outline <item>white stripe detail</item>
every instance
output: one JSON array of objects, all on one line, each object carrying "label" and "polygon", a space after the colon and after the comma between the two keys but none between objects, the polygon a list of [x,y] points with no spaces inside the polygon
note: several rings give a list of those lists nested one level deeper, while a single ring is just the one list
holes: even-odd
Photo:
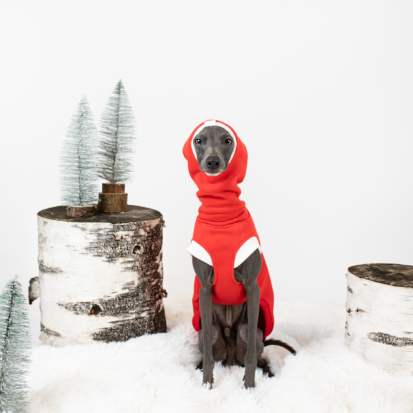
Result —
[{"label": "white stripe detail", "polygon": [[257,237],[253,237],[249,239],[238,249],[235,259],[234,266],[234,268],[235,268],[242,264],[256,249],[259,249],[260,253],[262,252],[261,247],[258,241]]},{"label": "white stripe detail", "polygon": [[[257,238],[258,237],[252,237],[245,242],[239,249],[237,252],[234,263],[234,269],[240,265],[258,248],[261,254],[262,250]],[[201,245],[194,241],[193,240],[187,250],[191,255],[208,264],[213,266],[211,256]]]},{"label": "white stripe detail", "polygon": [[[200,133],[203,128],[210,126],[217,126],[221,127],[227,131],[233,139],[234,141],[234,149],[229,161],[228,164],[230,163],[235,153],[237,145],[237,140],[233,132],[225,125],[214,120],[210,120],[203,123],[195,132],[191,142],[191,147],[195,158],[197,161],[196,149],[195,151],[194,142],[194,138]],[[216,176],[220,174],[221,173],[212,174],[204,172],[209,176]]]},{"label": "white stripe detail", "polygon": [[208,264],[212,266],[212,260],[210,255],[209,254],[201,245],[194,241],[192,241],[190,245],[187,249],[187,250],[191,255]]}]

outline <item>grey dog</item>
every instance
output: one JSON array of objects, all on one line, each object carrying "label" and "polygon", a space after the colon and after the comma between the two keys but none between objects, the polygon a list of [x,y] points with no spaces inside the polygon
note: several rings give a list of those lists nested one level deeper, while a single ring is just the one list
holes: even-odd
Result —
[{"label": "grey dog", "polygon": [[[213,381],[213,370],[215,361],[221,361],[224,366],[245,366],[244,384],[246,388],[255,387],[255,372],[257,367],[261,368],[269,377],[273,376],[268,364],[262,357],[264,347],[270,345],[277,345],[283,347],[295,355],[295,350],[287,344],[281,341],[270,339],[263,342],[263,333],[257,326],[259,312],[260,292],[257,281],[262,265],[262,258],[258,248],[241,264],[234,269],[235,280],[242,283],[245,289],[247,302],[239,305],[220,305],[213,302],[213,295],[214,267],[193,256],[193,266],[201,285],[199,293],[201,320],[205,320],[199,333],[199,347],[204,356],[197,368],[203,370],[203,383],[212,387]],[[204,172],[208,174],[215,174],[223,172],[227,169],[234,149],[232,138],[225,129],[219,126],[209,126],[204,128],[193,138],[193,142],[199,167]]]}]

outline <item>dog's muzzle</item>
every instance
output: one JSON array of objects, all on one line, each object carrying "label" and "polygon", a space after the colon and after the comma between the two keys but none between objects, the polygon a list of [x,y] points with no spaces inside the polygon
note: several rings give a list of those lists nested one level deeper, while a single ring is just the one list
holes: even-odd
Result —
[{"label": "dog's muzzle", "polygon": [[206,159],[206,164],[209,169],[214,170],[219,168],[221,164],[221,161],[219,157],[215,156],[211,156]]}]

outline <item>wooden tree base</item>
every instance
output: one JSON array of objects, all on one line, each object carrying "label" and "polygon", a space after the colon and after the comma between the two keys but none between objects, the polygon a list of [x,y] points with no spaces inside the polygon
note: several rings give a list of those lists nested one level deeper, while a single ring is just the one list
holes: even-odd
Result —
[{"label": "wooden tree base", "polygon": [[67,206],[67,216],[76,217],[85,217],[94,216],[96,213],[96,207],[97,206],[94,205],[90,206]]},{"label": "wooden tree base", "polygon": [[127,193],[99,193],[98,208],[98,212],[112,213],[116,213],[125,212],[128,210],[127,203]]},{"label": "wooden tree base", "polygon": [[123,183],[116,184],[106,183],[102,183],[102,192],[105,193],[125,193],[125,184]]},{"label": "wooden tree base", "polygon": [[345,344],[352,351],[362,357],[365,361],[390,372],[406,372],[411,374],[413,370],[413,266],[394,264],[367,264],[350,267],[347,274],[347,316],[345,328]]},{"label": "wooden tree base", "polygon": [[102,183],[102,191],[103,192],[99,193],[98,210],[99,212],[110,213],[114,213],[127,212],[127,193],[125,193],[125,183],[114,184],[108,183]]}]

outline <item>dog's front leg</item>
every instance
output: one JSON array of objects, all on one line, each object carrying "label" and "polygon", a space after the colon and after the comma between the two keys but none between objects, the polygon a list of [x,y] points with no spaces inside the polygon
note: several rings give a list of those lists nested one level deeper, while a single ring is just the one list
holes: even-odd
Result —
[{"label": "dog's front leg", "polygon": [[257,279],[262,267],[262,258],[258,248],[254,253],[249,256],[241,265],[234,269],[235,277],[237,280],[243,283],[245,289],[247,301],[247,314],[248,328],[247,349],[244,361],[245,365],[245,369],[244,384],[246,388],[255,387],[255,373],[257,366],[257,361],[256,338],[259,312],[260,296],[260,287],[258,286]]},{"label": "dog's front leg", "polygon": [[213,267],[194,257],[193,258],[193,266],[197,276],[199,278],[201,285],[199,292],[199,297],[201,317],[202,332],[203,344],[202,348],[203,356],[203,383],[209,385],[209,388],[212,388],[213,380],[213,375],[214,361],[212,343],[212,320],[213,316],[212,305],[213,289],[212,285],[214,278],[214,274]]}]

